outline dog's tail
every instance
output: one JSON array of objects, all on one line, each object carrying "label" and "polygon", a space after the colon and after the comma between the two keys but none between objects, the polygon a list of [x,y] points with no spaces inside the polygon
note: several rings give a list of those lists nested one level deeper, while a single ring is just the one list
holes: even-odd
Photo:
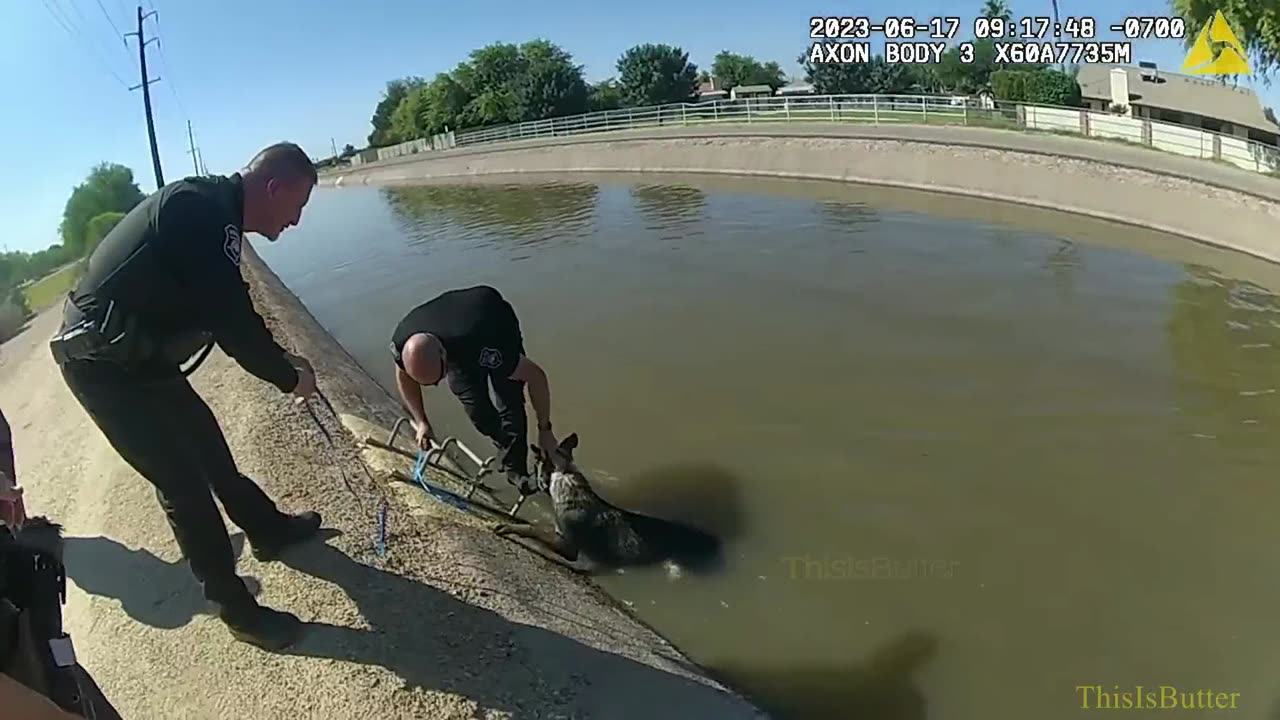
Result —
[{"label": "dog's tail", "polygon": [[693,572],[709,572],[719,568],[723,560],[721,540],[714,535],[686,524],[641,515],[635,517],[635,530],[665,556],[674,561],[683,568]]}]

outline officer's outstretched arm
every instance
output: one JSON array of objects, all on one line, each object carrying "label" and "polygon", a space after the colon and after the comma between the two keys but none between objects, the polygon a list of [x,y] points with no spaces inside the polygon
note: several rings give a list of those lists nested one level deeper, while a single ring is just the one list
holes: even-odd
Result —
[{"label": "officer's outstretched arm", "polygon": [[211,331],[220,347],[250,373],[276,386],[283,392],[290,392],[298,382],[298,374],[254,307],[240,268],[241,238],[238,219],[229,217],[210,199],[195,192],[179,192],[166,200],[159,217],[162,255],[194,295],[192,302],[203,325]]},{"label": "officer's outstretched arm", "polygon": [[550,426],[551,421],[551,397],[548,378],[542,367],[526,356],[521,355],[509,378],[525,383],[530,402],[533,407],[539,428]]}]

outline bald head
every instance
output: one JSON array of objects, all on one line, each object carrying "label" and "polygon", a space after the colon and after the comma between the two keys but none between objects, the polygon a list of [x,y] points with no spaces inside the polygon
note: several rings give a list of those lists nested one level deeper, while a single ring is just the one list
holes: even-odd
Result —
[{"label": "bald head", "polygon": [[445,373],[445,354],[443,345],[436,336],[425,333],[418,333],[409,337],[404,344],[401,354],[401,360],[408,375],[421,385],[435,385],[440,381]]}]

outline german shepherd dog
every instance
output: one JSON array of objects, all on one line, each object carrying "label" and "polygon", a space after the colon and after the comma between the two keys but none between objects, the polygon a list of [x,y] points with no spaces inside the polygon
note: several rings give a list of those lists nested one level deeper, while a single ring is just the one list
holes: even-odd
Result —
[{"label": "german shepherd dog", "polygon": [[[707,572],[718,566],[722,560],[720,538],[684,524],[626,511],[611,505],[594,492],[588,480],[575,464],[573,453],[578,444],[578,435],[574,433],[566,437],[549,457],[536,446],[531,448],[535,456],[539,486],[551,496],[556,532],[528,525],[499,525],[493,531],[502,536],[514,535],[530,538],[552,549],[567,562],[562,563],[579,573],[602,567],[612,569],[646,566],[667,563],[669,571]],[[577,561],[580,550],[590,562],[585,567]]]}]

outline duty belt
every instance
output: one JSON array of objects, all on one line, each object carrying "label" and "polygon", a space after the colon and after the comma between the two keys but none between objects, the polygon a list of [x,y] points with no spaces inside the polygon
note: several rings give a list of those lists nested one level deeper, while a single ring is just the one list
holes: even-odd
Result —
[{"label": "duty belt", "polygon": [[202,363],[212,349],[212,338],[208,332],[185,332],[174,338],[161,338],[144,327],[135,314],[125,311],[112,299],[103,303],[93,299],[77,301],[73,294],[69,293],[64,311],[64,329],[50,340],[50,348],[56,362],[61,365],[73,361],[104,362],[126,368],[153,361],[179,365],[199,351],[200,355],[191,367],[182,372],[188,376]]}]

